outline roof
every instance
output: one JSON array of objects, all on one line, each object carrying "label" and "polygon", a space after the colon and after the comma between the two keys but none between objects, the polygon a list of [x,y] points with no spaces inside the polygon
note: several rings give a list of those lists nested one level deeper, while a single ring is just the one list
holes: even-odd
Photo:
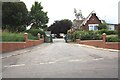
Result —
[{"label": "roof", "polygon": [[[95,10],[94,12],[93,10],[88,16],[82,23],[81,26],[84,25],[85,25],[92,15],[92,14],[96,14]],[[97,16],[99,20],[101,19]],[[100,21],[103,23],[105,21]]]}]

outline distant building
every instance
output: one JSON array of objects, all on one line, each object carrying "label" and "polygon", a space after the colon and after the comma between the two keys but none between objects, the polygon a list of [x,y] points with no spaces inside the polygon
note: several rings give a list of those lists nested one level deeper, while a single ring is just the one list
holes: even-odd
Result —
[{"label": "distant building", "polygon": [[[88,16],[88,17],[82,20],[74,20],[73,23],[73,28],[76,29],[82,29],[86,31],[93,30],[98,30],[98,27],[96,27],[100,25],[99,24],[105,23],[105,20],[101,20],[97,15],[95,11],[92,11]],[[108,30],[117,30],[118,29],[118,25],[116,24],[107,24]]]},{"label": "distant building", "polygon": [[118,24],[107,24],[108,30],[118,30]]},{"label": "distant building", "polygon": [[102,23],[102,19],[101,21],[93,10],[86,19],[82,22],[81,27],[82,29],[87,31],[90,30],[98,30],[97,26],[100,26],[98,25]]}]

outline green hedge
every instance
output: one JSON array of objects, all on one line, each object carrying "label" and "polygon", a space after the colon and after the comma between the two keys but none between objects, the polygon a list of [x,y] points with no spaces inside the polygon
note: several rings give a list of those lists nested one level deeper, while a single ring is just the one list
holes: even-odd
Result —
[{"label": "green hedge", "polygon": [[95,33],[103,35],[101,34],[106,33],[106,35],[113,35],[117,34],[117,31],[110,30],[104,29],[100,30],[94,31]]},{"label": "green hedge", "polygon": [[97,34],[93,31],[77,31],[73,33],[73,40],[77,39],[86,40],[101,40],[102,39],[101,35]]},{"label": "green hedge", "polygon": [[33,36],[33,35],[29,33],[28,35],[28,39],[31,40],[38,40],[38,36]]},{"label": "green hedge", "polygon": [[37,36],[39,32],[41,35],[40,37],[42,38],[42,35],[45,35],[45,32],[39,29],[29,29],[31,30],[26,30],[26,32],[32,34],[33,36]]},{"label": "green hedge", "polygon": [[106,38],[106,42],[120,42],[120,38],[117,37],[119,36],[107,36]]},{"label": "green hedge", "polygon": [[[2,42],[24,42],[24,33],[16,33],[6,32],[2,32]],[[38,40],[38,36],[34,36],[29,33],[28,35],[28,39],[31,40]]]},{"label": "green hedge", "polygon": [[2,35],[2,41],[5,42],[24,42],[24,34],[23,33],[19,34],[21,33],[15,33],[7,32],[3,32]]}]

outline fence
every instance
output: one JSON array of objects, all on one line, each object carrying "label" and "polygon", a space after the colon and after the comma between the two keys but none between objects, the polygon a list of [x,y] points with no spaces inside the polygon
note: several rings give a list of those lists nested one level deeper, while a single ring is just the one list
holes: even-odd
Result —
[{"label": "fence", "polygon": [[102,36],[102,40],[84,40],[76,39],[76,43],[87,45],[98,47],[103,48],[113,49],[120,50],[120,43],[118,42],[106,42],[106,35],[105,32]]},{"label": "fence", "polygon": [[0,46],[2,46],[2,48],[0,48],[0,52],[2,52],[3,53],[12,51],[21,49],[30,47],[35,46],[39,44],[45,43],[44,42],[44,37],[43,35],[41,40],[39,32],[38,34],[38,40],[28,40],[28,33],[25,33],[24,36],[25,42],[4,42],[0,43]]}]

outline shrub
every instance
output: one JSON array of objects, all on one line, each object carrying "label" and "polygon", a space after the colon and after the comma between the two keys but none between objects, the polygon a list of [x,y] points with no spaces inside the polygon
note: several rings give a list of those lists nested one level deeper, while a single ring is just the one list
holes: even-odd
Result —
[{"label": "shrub", "polygon": [[120,38],[117,37],[119,36],[107,36],[106,39],[107,42],[120,42]]},{"label": "shrub", "polygon": [[40,35],[41,39],[43,34],[44,36],[45,34],[45,32],[39,29],[29,29],[31,30],[26,30],[26,32],[32,34],[33,36],[37,36],[38,32],[39,34],[40,32],[41,36]]},{"label": "shrub", "polygon": [[100,40],[101,39],[101,35],[97,34],[93,31],[77,31],[73,33],[73,40],[77,39],[86,40]]},{"label": "shrub", "polygon": [[29,33],[28,35],[28,39],[33,40],[38,40],[38,36],[33,36],[33,35]]},{"label": "shrub", "polygon": [[19,34],[21,33],[13,33],[7,32],[3,32],[2,35],[2,41],[5,42],[23,42],[24,40],[24,34],[23,33]]},{"label": "shrub", "polygon": [[95,33],[103,35],[101,34],[105,33],[107,33],[105,34],[110,35],[117,34],[117,31],[110,30],[104,29],[100,30],[95,31]]},{"label": "shrub", "polygon": [[85,32],[85,33],[80,35],[80,39],[83,40],[100,40],[101,39],[101,35],[97,34],[93,31],[87,31],[89,32]]}]

